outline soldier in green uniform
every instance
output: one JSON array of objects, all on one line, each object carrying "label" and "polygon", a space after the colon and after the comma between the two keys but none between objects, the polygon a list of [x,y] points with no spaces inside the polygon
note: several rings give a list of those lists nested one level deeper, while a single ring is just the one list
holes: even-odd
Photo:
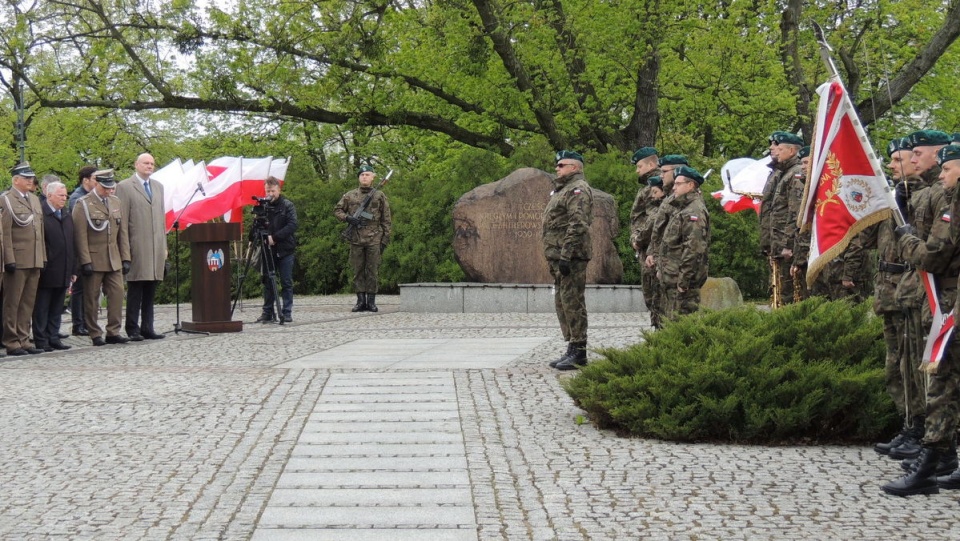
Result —
[{"label": "soldier in green uniform", "polygon": [[[631,224],[631,232],[630,241],[642,270],[641,283],[645,303],[651,315],[651,321],[654,326],[658,326],[658,314],[653,308],[653,295],[654,273],[645,269],[643,264],[646,258],[647,247],[649,243],[649,234],[644,235],[644,231],[649,231],[648,223],[658,207],[663,196],[662,184],[659,175],[657,150],[652,147],[643,147],[634,152],[631,162],[635,165],[638,178],[639,188],[630,214]],[[658,197],[654,197],[652,186],[649,181],[653,176],[659,180]]]},{"label": "soldier in green uniform", "polygon": [[365,165],[359,169],[359,187],[344,194],[335,206],[334,215],[341,221],[348,222],[352,226],[352,235],[347,241],[350,245],[349,262],[354,273],[354,288],[357,295],[357,301],[351,312],[365,311],[378,312],[376,297],[378,290],[378,272],[382,254],[389,243],[392,229],[392,221],[390,208],[386,195],[381,191],[376,191],[365,211],[370,216],[355,218],[353,215],[373,188],[376,175],[372,167]]},{"label": "soldier in green uniform", "polygon": [[[904,476],[881,487],[885,492],[896,495],[932,494],[939,492],[937,469],[942,457],[955,453],[955,442],[960,402],[960,341],[952,340],[943,359],[935,369],[928,366],[926,359],[919,359],[931,373],[926,404],[926,416],[921,449],[911,470]],[[952,219],[955,208],[951,202],[960,179],[960,147],[938,145],[937,164],[944,169],[938,175],[945,196],[926,236],[917,236],[918,228],[908,223],[896,229],[901,256],[907,261],[930,273],[935,279],[940,305],[946,311],[957,305],[957,278],[960,271],[960,234]],[[924,134],[915,133],[911,137],[915,149],[912,162],[921,166],[925,163],[922,154],[916,153],[917,143],[936,142],[942,140],[928,129]]]},{"label": "soldier in green uniform", "polygon": [[563,150],[556,154],[556,177],[553,181],[553,190],[543,213],[542,246],[555,287],[555,307],[564,340],[568,342],[566,354],[549,364],[559,370],[571,370],[586,364],[587,329],[588,325],[585,299],[586,267],[592,255],[592,247],[590,230],[593,219],[593,193],[583,174],[583,158],[578,152]]},{"label": "soldier in green uniform", "polygon": [[708,250],[710,239],[710,219],[699,189],[705,179],[697,170],[687,166],[681,166],[675,170],[676,177],[672,199],[662,203],[667,220],[659,239],[656,260],[657,277],[663,289],[663,316],[669,319],[694,312],[699,308],[701,286],[706,282],[708,270]]},{"label": "soldier in green uniform", "polygon": [[[669,154],[660,158],[658,163],[664,196],[656,210],[651,212],[651,217],[648,221],[649,230],[648,234],[650,239],[646,251],[647,255],[644,261],[644,269],[652,278],[650,301],[645,301],[650,306],[654,306],[651,310],[651,322],[655,328],[660,328],[662,318],[664,310],[663,304],[664,290],[656,276],[656,255],[658,251],[658,244],[667,220],[667,213],[664,204],[672,200],[676,169],[685,165],[689,165],[686,157],[678,154]],[[644,295],[646,300],[646,291]]]},{"label": "soldier in green uniform", "polygon": [[790,214],[791,199],[795,194],[796,179],[804,177],[798,154],[804,143],[798,135],[783,131],[776,131],[769,137],[769,147],[772,171],[764,187],[760,213],[760,250],[770,259],[772,288],[775,279],[779,281],[779,299],[773,299],[773,304],[777,306],[793,302],[794,296],[793,279],[790,272],[794,256],[794,244],[798,231],[796,213]]}]

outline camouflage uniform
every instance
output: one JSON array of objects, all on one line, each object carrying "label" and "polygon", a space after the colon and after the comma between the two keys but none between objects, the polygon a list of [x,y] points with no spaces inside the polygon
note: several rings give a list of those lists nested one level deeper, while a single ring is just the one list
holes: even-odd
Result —
[{"label": "camouflage uniform", "polygon": [[[951,226],[953,212],[950,202],[957,188],[938,190],[940,197],[933,200],[939,207],[926,236],[904,235],[899,241],[899,246],[904,259],[933,275],[936,281],[940,305],[945,310],[955,306],[957,299],[957,277],[960,272],[960,239]],[[948,451],[953,443],[957,427],[958,411],[960,404],[960,348],[957,340],[953,340],[946,357],[935,374],[930,378],[926,404],[926,417],[923,445],[942,451]],[[918,364],[926,360],[914,359]]]},{"label": "camouflage uniform", "polygon": [[797,213],[790,214],[791,199],[796,191],[797,178],[803,179],[803,173],[799,158],[794,156],[787,160],[776,164],[767,180],[762,197],[760,217],[760,249],[779,264],[781,291],[781,302],[785,304],[793,301],[793,280],[790,274],[790,267],[793,262],[792,258],[784,258],[781,254],[783,249],[793,249],[798,232],[797,223]]},{"label": "camouflage uniform", "polygon": [[787,244],[793,254],[791,263],[783,262],[788,267],[797,267],[797,273],[793,281],[793,288],[788,293],[792,295],[799,301],[808,298],[810,293],[807,288],[805,276],[807,267],[811,234],[810,230],[802,231],[796,225],[796,219],[800,213],[803,202],[803,194],[806,182],[806,175],[802,163],[796,172],[790,176],[788,210],[788,216],[792,216],[794,220],[792,241],[788,240]]},{"label": "camouflage uniform", "polygon": [[[543,214],[542,246],[555,286],[555,306],[564,339],[572,343],[587,343],[587,315],[584,295],[586,280],[586,268],[592,254],[590,230],[593,219],[593,194],[581,171],[557,177],[553,181],[554,188]],[[570,273],[565,276],[560,272],[560,260],[569,261]]]},{"label": "camouflage uniform", "polygon": [[631,212],[631,246],[637,246],[637,260],[641,268],[641,284],[644,300],[651,317],[651,323],[658,328],[660,315],[657,309],[658,304],[657,295],[658,288],[654,270],[646,268],[644,264],[648,250],[653,222],[663,198],[656,199],[651,196],[651,189],[647,181],[652,177],[661,175],[659,169],[654,170],[637,178],[642,187],[638,191]]},{"label": "camouflage uniform", "polygon": [[[392,227],[391,211],[386,196],[382,191],[377,191],[366,209],[373,217],[365,222],[363,226],[354,228],[353,235],[348,241],[350,245],[349,261],[354,274],[354,290],[359,293],[376,293],[378,289],[378,271],[383,249],[389,244]],[[344,194],[335,206],[334,214],[341,222],[358,209],[372,187],[359,187]]]},{"label": "camouflage uniform", "polygon": [[[864,301],[872,292],[873,271],[872,258],[870,253],[872,245],[864,237],[864,232],[860,232],[851,242],[841,256],[842,262],[840,269],[837,286],[837,299],[846,299],[856,303]],[[853,288],[843,287],[844,280],[855,283]]]},{"label": "camouflage uniform", "polygon": [[[658,236],[656,260],[657,275],[663,288],[663,316],[669,319],[694,312],[698,309],[700,300],[700,288],[706,282],[708,270],[708,248],[710,240],[710,219],[701,195],[697,190],[674,197],[660,206],[666,210],[662,214],[666,216],[666,223]],[[678,288],[684,288],[685,292],[680,292]]]}]

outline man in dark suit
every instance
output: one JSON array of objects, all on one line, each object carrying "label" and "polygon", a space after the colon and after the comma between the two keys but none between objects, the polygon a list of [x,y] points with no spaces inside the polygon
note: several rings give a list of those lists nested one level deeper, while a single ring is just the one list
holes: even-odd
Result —
[{"label": "man in dark suit", "polygon": [[[103,170],[93,173],[97,183],[94,191],[79,200],[72,213],[75,226],[75,242],[78,262],[84,281],[85,321],[94,346],[128,343],[129,339],[120,335],[124,291],[122,275],[130,271],[130,249],[128,237],[125,230],[126,222],[122,218],[120,201],[113,193],[116,187],[113,170]],[[103,330],[97,322],[101,289],[107,300],[106,338],[103,337]]]},{"label": "man in dark suit", "polygon": [[49,182],[45,188],[46,201],[42,204],[44,219],[44,240],[47,257],[47,264],[41,272],[33,315],[33,333],[36,348],[47,351],[71,349],[61,342],[59,334],[67,289],[76,278],[76,264],[74,240],[74,226],[71,215],[66,212],[67,194],[66,186],[60,182]]},{"label": "man in dark suit", "polygon": [[3,332],[2,341],[8,355],[22,355],[42,353],[42,349],[35,348],[29,336],[40,273],[46,259],[43,235],[43,215],[40,201],[33,192],[36,175],[28,163],[17,165],[12,171],[12,189],[0,196],[3,249],[4,276],[3,281]]}]

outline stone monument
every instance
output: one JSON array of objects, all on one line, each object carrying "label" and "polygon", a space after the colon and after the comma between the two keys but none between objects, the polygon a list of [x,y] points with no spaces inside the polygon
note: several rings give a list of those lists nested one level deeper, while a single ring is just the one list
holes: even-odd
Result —
[{"label": "stone monument", "polygon": [[[455,232],[453,247],[456,259],[470,282],[486,283],[553,284],[543,255],[541,241],[542,213],[550,196],[554,176],[536,168],[522,168],[497,181],[480,186],[463,195],[453,208],[453,220]],[[623,266],[613,241],[619,232],[617,207],[613,196],[594,188],[594,220],[591,228],[593,248],[593,255],[587,269],[587,282],[597,284],[619,284],[623,279]]]}]

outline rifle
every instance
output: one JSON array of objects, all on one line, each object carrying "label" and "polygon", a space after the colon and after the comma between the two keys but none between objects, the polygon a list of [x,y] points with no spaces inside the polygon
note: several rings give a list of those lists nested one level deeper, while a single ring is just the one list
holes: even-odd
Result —
[{"label": "rifle", "polygon": [[[351,217],[362,220],[361,227],[366,225],[367,220],[373,219],[373,215],[366,211],[377,191],[381,189],[389,180],[393,173],[392,168],[387,174],[366,196]],[[350,241],[357,228],[352,224],[348,224],[347,228],[342,231],[341,236],[346,241]]]}]

